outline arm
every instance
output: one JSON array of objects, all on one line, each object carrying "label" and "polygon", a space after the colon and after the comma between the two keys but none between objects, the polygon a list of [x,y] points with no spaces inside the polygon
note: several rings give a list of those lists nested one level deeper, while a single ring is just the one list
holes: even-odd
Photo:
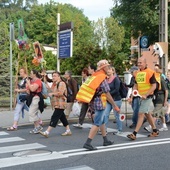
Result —
[{"label": "arm", "polygon": [[106,98],[108,102],[112,105],[115,110],[119,112],[120,110],[114,101],[112,97],[108,91],[106,94]]},{"label": "arm", "polygon": [[31,80],[25,80],[27,81],[27,85],[28,89],[32,92],[34,92],[38,89],[39,85],[40,84],[36,83],[31,84],[30,81]]}]

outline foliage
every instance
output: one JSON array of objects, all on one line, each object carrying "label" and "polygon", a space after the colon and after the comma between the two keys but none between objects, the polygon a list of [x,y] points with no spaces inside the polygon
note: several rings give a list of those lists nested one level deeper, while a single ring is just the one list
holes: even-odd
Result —
[{"label": "foliage", "polygon": [[136,38],[140,35],[138,34],[144,35],[148,35],[150,38],[150,42],[153,43],[157,41],[158,41],[159,29],[159,5],[159,1],[155,0],[114,0],[115,4],[115,5],[112,10],[112,16],[118,19],[125,28],[130,28],[132,32],[131,32],[134,37]]}]

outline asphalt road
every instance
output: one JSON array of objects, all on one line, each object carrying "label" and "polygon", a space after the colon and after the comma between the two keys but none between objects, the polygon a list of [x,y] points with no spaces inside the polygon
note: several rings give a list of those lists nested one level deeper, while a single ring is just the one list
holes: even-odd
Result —
[{"label": "asphalt road", "polygon": [[[126,138],[126,134],[133,131],[133,129],[129,129],[124,122],[124,133],[122,136],[112,135],[116,128],[116,124],[111,121],[109,123],[110,130],[109,128],[108,138],[114,142],[114,145],[106,147],[102,147],[103,140],[101,135],[97,135],[91,143],[99,149],[96,151],[86,151],[82,147],[87,138],[89,131],[90,122],[85,124],[85,128],[81,129],[77,129],[70,125],[73,135],[65,137],[59,136],[65,131],[64,127],[57,126],[52,132],[48,138],[45,138],[39,134],[29,134],[29,132],[33,127],[32,125],[20,127],[18,131],[12,132],[8,132],[4,129],[0,129],[0,169],[3,170],[39,170],[37,169],[46,170],[119,170],[168,170],[170,166],[169,159],[170,161],[170,131],[164,132],[160,132],[160,136],[155,138],[147,138],[148,133],[144,131],[142,126],[136,141],[131,141]],[[132,122],[128,119],[128,126]],[[46,129],[47,125],[43,128]]]}]

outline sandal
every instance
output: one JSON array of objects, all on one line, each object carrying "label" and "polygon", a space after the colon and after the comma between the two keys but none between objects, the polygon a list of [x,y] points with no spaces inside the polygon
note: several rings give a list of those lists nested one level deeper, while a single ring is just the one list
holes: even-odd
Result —
[{"label": "sandal", "polygon": [[128,134],[127,137],[132,140],[135,140],[136,138],[136,136],[132,133],[133,134]]},{"label": "sandal", "polygon": [[12,125],[12,127],[8,127],[7,130],[8,131],[16,131],[17,129],[18,128],[14,128]]}]

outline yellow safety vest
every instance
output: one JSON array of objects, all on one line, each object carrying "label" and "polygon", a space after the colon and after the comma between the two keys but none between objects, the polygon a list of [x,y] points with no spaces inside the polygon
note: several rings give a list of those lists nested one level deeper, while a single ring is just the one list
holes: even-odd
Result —
[{"label": "yellow safety vest", "polygon": [[154,73],[154,71],[148,68],[147,69],[140,71],[138,71],[135,78],[138,86],[138,91],[140,95],[143,95],[147,94],[148,90],[150,89],[152,85],[150,83],[150,79],[153,75]]},{"label": "yellow safety vest", "polygon": [[[80,102],[89,103],[92,99],[95,93],[97,88],[99,87],[102,82],[106,77],[106,75],[104,71],[102,70],[100,70],[96,72],[85,81],[81,86],[76,96],[76,99]],[[104,108],[106,105],[106,94],[103,93],[101,96],[101,98]]]}]

